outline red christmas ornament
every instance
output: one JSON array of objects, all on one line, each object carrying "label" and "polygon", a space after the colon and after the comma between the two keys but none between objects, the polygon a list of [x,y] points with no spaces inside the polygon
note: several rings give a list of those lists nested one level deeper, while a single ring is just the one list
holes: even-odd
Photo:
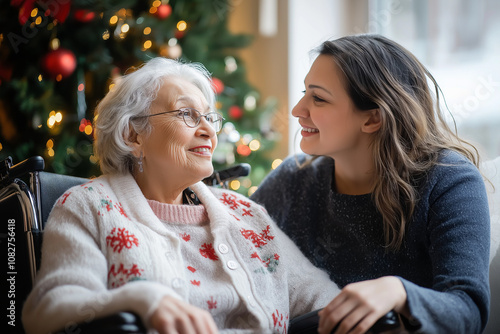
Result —
[{"label": "red christmas ornament", "polygon": [[229,115],[232,119],[236,120],[240,119],[243,115],[243,110],[238,106],[234,105],[230,107],[228,113]]},{"label": "red christmas ornament", "polygon": [[185,34],[185,30],[183,31],[176,30],[174,34],[175,38],[180,39],[182,39],[183,38]]},{"label": "red christmas ornament", "polygon": [[213,88],[215,93],[218,94],[222,93],[224,90],[224,83],[219,79],[215,77],[213,77],[212,80],[212,88]]},{"label": "red christmas ornament", "polygon": [[242,156],[249,156],[251,154],[251,150],[248,146],[241,144],[237,146],[237,153]]},{"label": "red christmas ornament", "polygon": [[172,7],[168,4],[163,4],[158,7],[156,12],[155,14],[159,19],[163,19],[162,20],[167,18],[171,15],[172,11]]},{"label": "red christmas ornament", "polygon": [[84,9],[77,9],[79,10],[75,10],[73,14],[74,19],[80,22],[85,23],[92,21],[94,19],[96,14],[94,12]]},{"label": "red christmas ornament", "polygon": [[[70,11],[71,5],[71,1],[59,1],[52,3],[46,3],[42,1],[40,5],[47,7],[45,14],[45,16],[50,16],[55,19],[60,23],[64,23],[68,16]],[[19,14],[18,18],[21,25],[24,25],[28,20],[33,9],[34,9],[36,0],[11,0],[11,5],[16,7],[20,7]]]},{"label": "red christmas ornament", "polygon": [[42,61],[42,65],[44,69],[50,76],[56,78],[59,74],[63,78],[70,76],[74,71],[76,67],[76,58],[72,51],[63,48],[59,48],[59,49],[51,51],[44,57]]}]

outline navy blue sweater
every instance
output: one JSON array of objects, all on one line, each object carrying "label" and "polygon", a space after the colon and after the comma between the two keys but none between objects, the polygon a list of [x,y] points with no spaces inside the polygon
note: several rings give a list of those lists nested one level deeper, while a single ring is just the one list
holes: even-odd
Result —
[{"label": "navy blue sweater", "polygon": [[419,189],[420,196],[415,212],[407,229],[404,245],[398,253],[388,252],[384,246],[382,218],[375,206],[370,194],[357,196],[340,194],[331,189],[335,161],[327,157],[320,157],[304,168],[297,167],[296,158],[301,163],[306,159],[305,155],[289,157],[274,171],[269,174],[251,198],[257,202],[263,204],[282,229],[292,238],[311,261],[328,272],[332,280],[342,287],[349,283],[391,275],[399,277],[403,283],[406,290],[412,325],[423,333],[481,333],[487,322],[489,311],[489,258],[490,224],[487,197],[483,180],[477,168],[461,155],[451,151],[444,151],[440,157],[440,163],[431,169]]}]

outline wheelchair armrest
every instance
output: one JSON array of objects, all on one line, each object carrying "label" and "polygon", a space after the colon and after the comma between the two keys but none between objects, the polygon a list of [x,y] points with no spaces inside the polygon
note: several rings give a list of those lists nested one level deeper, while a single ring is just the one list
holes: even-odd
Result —
[{"label": "wheelchair armrest", "polygon": [[[322,309],[319,309],[294,318],[291,320],[288,333],[291,334],[317,334],[318,330],[319,319],[318,312]],[[398,315],[393,311],[391,311],[378,320],[372,327],[369,332],[369,333],[373,334],[382,333],[400,328],[400,324]],[[336,328],[335,327],[332,331],[333,334],[335,332]]]},{"label": "wheelchair armrest", "polygon": [[96,319],[92,321],[79,324],[68,325],[68,327],[57,332],[55,334],[77,333],[82,334],[146,334],[147,332],[140,318],[136,314],[129,312],[119,312],[119,313]]}]

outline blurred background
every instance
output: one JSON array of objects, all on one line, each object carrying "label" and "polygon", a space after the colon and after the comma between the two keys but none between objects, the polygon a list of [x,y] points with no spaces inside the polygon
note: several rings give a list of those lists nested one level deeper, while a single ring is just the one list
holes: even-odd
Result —
[{"label": "blurred background", "polygon": [[289,113],[302,94],[304,78],[313,60],[309,52],[325,40],[358,33],[379,33],[397,41],[416,55],[435,76],[446,98],[444,107],[450,122],[455,121],[460,135],[478,145],[485,160],[500,156],[500,2],[495,0],[185,0],[143,1],[135,0],[0,0],[0,160],[11,155],[15,163],[34,155],[44,156],[47,171],[87,177],[98,176],[100,172],[92,151],[93,127],[93,112],[97,103],[113,85],[112,79],[129,71],[152,57],[161,56],[203,63],[214,76],[214,88],[218,95],[218,108],[226,119],[214,160],[217,170],[243,161],[252,164],[252,175],[231,183],[232,188],[247,195],[254,191],[264,176],[285,157],[300,151],[297,138],[298,124]]}]

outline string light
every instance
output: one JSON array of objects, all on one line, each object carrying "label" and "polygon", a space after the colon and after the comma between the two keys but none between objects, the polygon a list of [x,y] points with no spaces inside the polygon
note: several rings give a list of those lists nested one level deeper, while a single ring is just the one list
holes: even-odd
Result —
[{"label": "string light", "polygon": [[57,50],[59,48],[60,44],[60,40],[57,38],[53,38],[50,42],[50,48],[53,50]]},{"label": "string light", "polygon": [[248,196],[254,195],[252,194],[259,188],[256,186],[251,186],[253,187],[249,188],[248,192]]},{"label": "string light", "polygon": [[249,144],[249,148],[252,150],[250,151],[255,151],[259,150],[261,146],[260,142],[256,139],[252,140]]},{"label": "string light", "polygon": [[128,24],[123,24],[121,27],[121,32],[123,33],[127,33],[129,31],[130,27]]},{"label": "string light", "polygon": [[31,12],[30,16],[34,18],[35,17],[37,16],[38,12],[38,8],[34,8]]},{"label": "string light", "polygon": [[111,17],[109,22],[110,22],[111,25],[113,25],[117,23],[118,21],[118,16],[115,15]]},{"label": "string light", "polygon": [[244,108],[249,111],[252,111],[256,109],[257,102],[256,97],[252,95],[249,95],[245,97],[244,102]]},{"label": "string light", "polygon": [[177,29],[180,31],[185,31],[187,27],[187,23],[183,20],[182,20],[177,23]]},{"label": "string light", "polygon": [[272,169],[276,169],[282,162],[282,159],[278,159],[280,158],[276,159],[272,162]]},{"label": "string light", "polygon": [[89,124],[85,126],[84,133],[87,135],[91,135],[93,130],[92,126]]},{"label": "string light", "polygon": [[150,48],[151,48],[152,44],[151,40],[148,40],[144,42],[143,47],[146,50]]},{"label": "string light", "polygon": [[40,82],[44,79],[43,78],[42,74],[39,74],[38,79],[39,83]]},{"label": "string light", "polygon": [[54,145],[54,143],[52,139],[50,139],[46,142],[47,152],[48,156],[53,157],[55,153],[53,149]]},{"label": "string light", "polygon": [[108,40],[110,36],[109,30],[105,30],[102,35],[103,40]]},{"label": "string light", "polygon": [[91,135],[93,131],[93,127],[92,126],[91,121],[88,120],[84,118],[80,121],[79,130],[79,131],[84,133],[87,135]]},{"label": "string light", "polygon": [[144,36],[145,35],[149,35],[151,32],[151,28],[149,27],[145,27],[143,31]]},{"label": "string light", "polygon": [[3,147],[1,143],[0,144],[0,152],[3,148]]},{"label": "string light", "polygon": [[47,126],[51,129],[57,124],[61,123],[63,116],[61,112],[59,110],[57,113],[53,110],[49,113],[49,117],[47,121]]},{"label": "string light", "polygon": [[239,189],[241,185],[239,181],[237,180],[232,180],[230,183],[230,188],[233,190],[237,190]]}]

